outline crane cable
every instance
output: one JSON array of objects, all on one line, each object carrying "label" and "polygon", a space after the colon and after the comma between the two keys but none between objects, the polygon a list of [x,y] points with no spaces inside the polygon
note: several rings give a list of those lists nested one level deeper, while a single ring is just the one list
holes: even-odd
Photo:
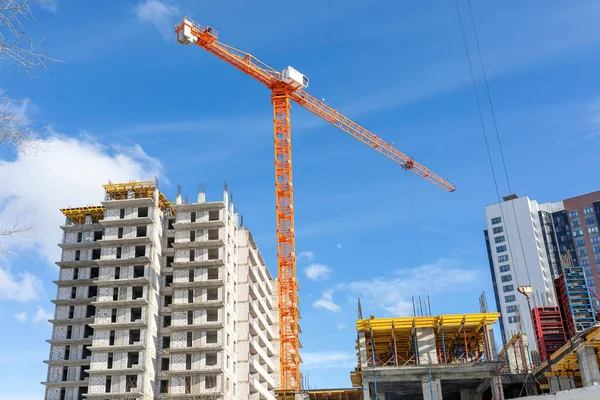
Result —
[{"label": "crane cable", "polygon": [[[502,205],[502,199],[500,195],[497,179],[492,157],[486,128],[484,120],[480,98],[475,79],[471,56],[468,45],[461,12],[458,4],[458,0],[454,0],[456,10],[458,17],[469,67],[471,81],[476,101],[480,123],[492,174],[497,198],[500,208],[500,210],[505,227],[507,222]],[[531,280],[526,260],[518,222],[514,205],[511,201],[519,239],[529,285],[531,284]],[[482,69],[485,71],[479,43],[478,37],[476,33],[476,39],[479,57]],[[486,88],[489,104],[492,105],[487,77],[484,71],[484,76],[486,84]],[[514,261],[510,240],[507,240],[507,247],[512,261]],[[471,19],[473,27],[476,32],[474,19],[470,0],[468,0],[471,13]],[[508,181],[508,176],[505,159],[502,151],[502,161],[504,166],[505,174]],[[499,132],[497,127],[495,115],[493,119],[498,140],[500,144]],[[518,276],[515,272],[515,279],[518,287],[519,283]]]},{"label": "crane cable", "polygon": [[411,202],[413,221],[416,243],[416,247],[418,259],[419,271],[419,279],[420,285],[418,292],[422,293],[424,290],[424,277],[421,247],[419,233],[419,229],[417,217],[416,213],[415,194],[413,190],[412,183],[412,175],[413,174],[409,175],[407,180],[409,193]]}]

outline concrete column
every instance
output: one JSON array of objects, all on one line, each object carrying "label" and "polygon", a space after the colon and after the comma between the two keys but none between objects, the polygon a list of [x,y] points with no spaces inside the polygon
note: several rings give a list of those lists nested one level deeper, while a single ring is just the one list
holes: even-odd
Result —
[{"label": "concrete column", "polygon": [[550,393],[556,393],[560,391],[568,390],[576,388],[575,384],[570,377],[563,376],[559,377],[548,377],[550,389]]},{"label": "concrete column", "polygon": [[363,400],[371,400],[370,387],[368,383],[367,382],[363,382]]},{"label": "concrete column", "polygon": [[488,342],[490,351],[491,354],[486,355],[490,361],[496,361],[498,357],[497,355],[497,351],[495,342],[495,338],[493,330],[493,325],[491,324],[487,324],[485,330],[486,328],[487,338]]},{"label": "concrete column", "polygon": [[417,344],[419,357],[419,365],[428,364],[439,364],[437,354],[435,333],[433,328],[417,328],[416,331]]},{"label": "concrete column", "polygon": [[600,385],[600,372],[597,360],[595,349],[592,347],[584,346],[577,350],[578,362],[582,380],[584,387]]},{"label": "concrete column", "polygon": [[477,393],[476,392],[475,390],[465,389],[461,389],[460,392],[460,399],[463,400],[482,400],[482,395]]},{"label": "concrete column", "polygon": [[492,393],[493,399],[496,400],[505,400],[504,397],[502,381],[500,377],[496,376],[497,377],[492,377],[490,381],[490,386]]},{"label": "concrete column", "polygon": [[427,379],[422,380],[423,398],[425,400],[443,400],[442,395],[441,381],[438,379],[432,379],[431,381]]},{"label": "concrete column", "polygon": [[368,361],[367,352],[367,347],[366,336],[364,331],[359,331],[359,351],[361,363],[361,367],[366,368],[368,364],[367,361]]}]

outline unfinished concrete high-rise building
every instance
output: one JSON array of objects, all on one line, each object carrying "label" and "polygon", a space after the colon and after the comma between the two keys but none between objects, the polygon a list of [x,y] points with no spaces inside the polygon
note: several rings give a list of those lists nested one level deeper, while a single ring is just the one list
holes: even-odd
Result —
[{"label": "unfinished concrete high-rise building", "polygon": [[179,194],[174,204],[168,201],[153,182],[148,181],[105,185],[106,194],[101,206],[62,209],[66,219],[63,235],[58,288],[51,343],[45,400],[106,399],[274,399],[275,380],[278,376],[277,284],[270,274],[248,229],[241,227],[226,189],[222,201],[206,202],[204,192],[199,193],[197,203],[186,204]]}]

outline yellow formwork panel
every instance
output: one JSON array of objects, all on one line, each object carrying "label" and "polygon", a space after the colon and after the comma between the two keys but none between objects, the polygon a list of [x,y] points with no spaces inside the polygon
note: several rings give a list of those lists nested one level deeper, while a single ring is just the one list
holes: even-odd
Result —
[{"label": "yellow formwork panel", "polygon": [[[135,198],[153,198],[154,191],[157,187],[153,181],[138,181],[140,182],[116,183],[111,183],[103,185],[103,187],[112,198],[116,200],[123,199],[127,199],[130,191],[134,191],[135,195]],[[170,215],[174,215],[174,207],[171,202],[169,202],[162,192],[159,191],[159,206],[161,209],[168,208]]]},{"label": "yellow formwork panel", "polygon": [[84,224],[86,216],[89,215],[92,217],[92,222],[95,223],[103,219],[104,214],[104,210],[105,210],[103,206],[90,206],[86,207],[82,207],[68,208],[60,209],[61,212],[67,217],[75,224]]}]

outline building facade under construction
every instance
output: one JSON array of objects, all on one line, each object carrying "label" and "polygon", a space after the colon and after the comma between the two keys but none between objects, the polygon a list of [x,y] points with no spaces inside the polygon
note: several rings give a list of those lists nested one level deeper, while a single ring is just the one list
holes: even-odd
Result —
[{"label": "building facade under construction", "polygon": [[45,400],[113,399],[273,399],[279,373],[276,282],[271,276],[249,230],[240,225],[229,194],[225,189],[222,201],[207,202],[202,190],[196,203],[186,203],[179,194],[175,203],[170,203],[152,181],[105,185],[105,198],[99,206],[62,209],[67,221],[63,224],[62,257],[57,264],[60,268],[55,314],[51,322],[53,326],[45,395]]}]

